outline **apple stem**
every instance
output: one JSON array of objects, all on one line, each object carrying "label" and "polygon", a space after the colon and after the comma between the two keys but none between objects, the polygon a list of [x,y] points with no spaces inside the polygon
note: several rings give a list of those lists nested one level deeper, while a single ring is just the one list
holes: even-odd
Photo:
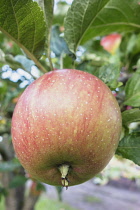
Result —
[{"label": "apple stem", "polygon": [[67,188],[65,189],[68,189],[69,181],[67,177],[69,169],[69,165],[65,164],[63,164],[59,166],[59,169],[61,173],[61,181],[63,186]]}]

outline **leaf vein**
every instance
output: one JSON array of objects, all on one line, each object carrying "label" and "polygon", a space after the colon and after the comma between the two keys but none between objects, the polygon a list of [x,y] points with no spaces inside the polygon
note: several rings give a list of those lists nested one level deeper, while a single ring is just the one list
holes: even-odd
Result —
[{"label": "leaf vein", "polygon": [[[90,27],[98,15],[99,13],[99,8],[98,11],[94,17],[93,20],[92,18],[88,26],[84,32],[82,33],[81,37],[78,42],[77,45],[78,47],[78,45],[81,41],[85,33],[88,29],[89,27],[90,29]],[[101,12],[103,8],[101,8],[100,10]],[[101,3],[102,0],[99,2]],[[106,2],[106,4],[107,4],[107,3]],[[99,5],[99,4],[98,3],[98,5]]]},{"label": "leaf vein", "polygon": [[[11,2],[12,7],[14,16],[15,18],[16,23],[17,27],[17,38],[19,41],[19,30],[18,23],[15,11],[14,7],[13,2],[14,1],[10,0]],[[17,0],[16,4],[18,2]]]},{"label": "leaf vein", "polygon": [[89,5],[89,0],[86,6],[86,8],[83,14],[83,17],[81,29],[81,33],[80,34],[84,33],[83,32],[83,27],[84,29],[83,25],[84,21],[83,21],[86,13]]},{"label": "leaf vein", "polygon": [[132,23],[120,22],[114,22],[112,23],[101,25],[94,26],[94,28],[99,28],[105,26],[119,25],[126,25],[129,26],[127,25],[135,27],[140,28],[140,25]]}]

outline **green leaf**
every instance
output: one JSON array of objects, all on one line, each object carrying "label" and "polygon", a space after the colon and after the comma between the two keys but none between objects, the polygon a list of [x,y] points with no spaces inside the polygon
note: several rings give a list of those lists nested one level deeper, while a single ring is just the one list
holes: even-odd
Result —
[{"label": "green leaf", "polygon": [[99,36],[106,35],[115,32],[140,31],[140,9],[139,0],[127,1],[129,0],[114,0],[104,1],[94,0],[88,1],[84,0],[78,0],[80,1],[75,0],[72,5],[69,11],[68,12],[68,16],[66,17],[65,26],[66,31],[65,33],[65,37],[71,50],[75,52],[78,45],[80,43],[82,44],[91,39],[94,37]]},{"label": "green leaf", "polygon": [[98,77],[106,84],[112,89],[116,89],[120,84],[118,81],[118,80],[120,73],[120,66],[119,64],[115,64],[109,63],[111,64],[107,64],[99,68],[100,69],[96,72],[96,76]]},{"label": "green leaf", "polygon": [[12,179],[12,180],[9,185],[10,188],[14,188],[24,185],[28,179],[27,178],[23,176],[18,175],[16,176]]},{"label": "green leaf", "polygon": [[45,30],[46,30],[43,12],[40,8],[39,5],[31,0],[1,0],[0,3],[0,30],[7,35],[17,43],[25,52],[31,59],[35,60],[36,58],[39,59],[43,53],[45,40]]},{"label": "green leaf", "polygon": [[127,110],[122,113],[122,123],[124,127],[128,127],[130,123],[135,122],[139,122],[140,120],[140,109],[129,109],[131,110]]},{"label": "green leaf", "polygon": [[126,84],[125,91],[126,96],[124,104],[127,105],[135,107],[139,107],[140,105],[140,72],[136,72],[136,74],[135,72],[131,78],[130,78]]},{"label": "green leaf", "polygon": [[104,8],[99,14],[89,29],[90,30],[87,30],[85,35],[83,38],[82,42],[84,42],[92,38],[92,37],[106,35],[115,32],[120,32],[118,33],[125,32],[136,31],[140,31],[140,9],[139,0],[127,1],[129,0],[110,0],[106,6]]},{"label": "green leaf", "polygon": [[132,134],[124,137],[120,142],[117,149],[116,154],[122,156],[122,157],[133,161],[135,164],[140,165],[140,133],[136,133],[138,134]]},{"label": "green leaf", "polygon": [[109,1],[110,0],[74,0],[71,6],[68,11],[67,15],[65,19],[64,25],[65,29],[65,38],[69,46],[69,48],[74,54],[76,50],[78,45],[86,32],[94,21],[101,10]]},{"label": "green leaf", "polygon": [[22,165],[18,162],[12,161],[7,161],[5,162],[1,162],[0,165],[0,172],[8,172],[13,171],[21,166]]}]

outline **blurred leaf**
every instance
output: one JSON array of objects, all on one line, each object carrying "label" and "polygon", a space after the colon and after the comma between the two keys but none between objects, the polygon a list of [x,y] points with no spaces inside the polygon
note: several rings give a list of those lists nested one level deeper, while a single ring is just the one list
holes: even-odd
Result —
[{"label": "blurred leaf", "polygon": [[4,96],[7,91],[7,83],[4,81],[0,79],[0,102],[1,102]]},{"label": "blurred leaf", "polygon": [[126,96],[124,104],[127,105],[135,107],[139,107],[140,105],[140,72],[136,72],[136,74],[135,72],[131,78],[130,78],[126,84],[125,89]]},{"label": "blurred leaf", "polygon": [[67,15],[65,19],[64,25],[65,29],[65,38],[69,46],[69,48],[74,54],[77,48],[77,47],[85,33],[86,32],[101,10],[109,1],[110,0],[74,0],[71,6],[68,11]]},{"label": "blurred leaf", "polygon": [[6,92],[4,97],[2,101],[1,108],[3,111],[9,111],[7,110],[8,108],[12,109],[10,108],[14,109],[14,106],[16,105],[14,105],[12,100],[19,96],[23,91],[23,89],[19,88],[18,84],[19,86],[18,82],[14,83],[16,82],[9,81],[8,79],[4,81],[6,81],[7,82],[8,88],[7,92]]},{"label": "blurred leaf", "polygon": [[71,7],[65,2],[60,1],[60,2],[57,3],[56,8],[54,11],[53,24],[58,24],[62,26],[63,26],[64,21],[64,17],[65,17],[69,7]]},{"label": "blurred leaf", "polygon": [[3,65],[5,62],[5,54],[1,48],[0,51],[0,66],[4,66]]},{"label": "blurred leaf", "polygon": [[87,60],[83,60],[80,64],[76,66],[76,69],[80,70],[85,71],[98,77],[98,73],[99,67],[97,65],[99,64],[96,65],[94,61]]},{"label": "blurred leaf", "polygon": [[35,205],[35,206],[34,210],[77,210],[77,208],[74,208],[69,205],[70,204],[66,204],[63,202],[61,202],[56,199],[56,200],[48,198],[48,196],[41,196],[38,201]]},{"label": "blurred leaf", "polygon": [[5,188],[0,186],[0,202],[2,197],[3,196],[7,196],[8,193],[6,189]]},{"label": "blurred leaf", "polygon": [[92,24],[90,28],[86,32],[84,37],[83,38],[82,42],[84,42],[92,38],[93,37],[98,36],[107,35],[113,32],[125,32],[136,31],[140,31],[140,9],[139,0],[127,1],[129,0],[110,0],[106,6],[103,9],[97,16],[95,20]]},{"label": "blurred leaf", "polygon": [[15,175],[9,185],[10,188],[14,188],[24,185],[28,179],[27,178],[23,176],[17,175],[16,177]]},{"label": "blurred leaf", "polygon": [[55,54],[58,58],[59,57],[64,53],[65,53],[71,56],[72,57],[73,55],[69,50],[67,45],[64,39],[61,35],[61,33],[58,25],[54,25],[56,26],[53,26],[52,30],[51,43],[51,49]]},{"label": "blurred leaf", "polygon": [[[16,61],[12,55],[8,54],[9,55],[5,55],[5,64],[9,65],[13,70],[15,70],[19,68],[25,69],[24,68],[21,64],[20,62]],[[20,56],[20,55],[19,54],[19,56]]]},{"label": "blurred leaf", "polygon": [[37,3],[32,1],[33,0],[19,0],[21,1],[15,0],[1,0],[0,3],[0,29],[3,33],[7,35],[12,39],[25,51],[28,56],[32,59],[40,58],[42,54],[44,49],[45,37],[45,25],[43,13]]},{"label": "blurred leaf", "polygon": [[0,48],[0,66],[6,65],[10,65],[8,66],[14,70],[18,69],[19,68],[25,69],[24,68],[19,61],[18,63],[11,54],[5,54]]},{"label": "blurred leaf", "polygon": [[0,46],[2,46],[4,41],[4,37],[5,38],[3,33],[0,31]]},{"label": "blurred leaf", "polygon": [[137,61],[137,65],[136,63],[138,70],[137,68],[137,72],[140,72],[140,57]]},{"label": "blurred leaf", "polygon": [[63,60],[63,67],[66,69],[73,69],[73,60],[69,55],[65,54],[64,53]]},{"label": "blurred leaf", "polygon": [[40,182],[37,182],[37,183],[36,187],[37,191],[42,191],[46,192],[46,187],[44,186],[45,185]]},{"label": "blurred leaf", "polygon": [[[8,55],[4,55],[3,60],[0,60],[0,64],[1,62],[2,66],[4,65],[8,65],[11,69],[16,70],[19,68],[20,68],[26,71],[30,71],[31,69],[31,65],[29,67],[29,62],[30,60],[30,65],[32,62],[32,66],[34,63],[33,61],[28,59],[24,56],[22,55],[18,55],[14,57],[10,54],[6,54]],[[23,61],[24,58],[24,63]],[[26,59],[26,64],[25,62]],[[19,58],[21,59],[18,59]],[[25,65],[22,65],[23,64]]]},{"label": "blurred leaf", "polygon": [[5,162],[1,162],[0,165],[0,172],[8,172],[13,171],[21,166],[22,165],[18,162],[12,161],[9,161]]},{"label": "blurred leaf", "polygon": [[124,158],[132,160],[135,164],[140,165],[140,133],[136,133],[138,134],[132,134],[124,137],[120,142],[117,149],[116,154],[122,156]]},{"label": "blurred leaf", "polygon": [[140,34],[135,34],[133,33],[129,40],[128,42],[127,40],[127,44],[126,51],[125,53],[129,54],[129,53],[133,54],[137,54],[135,53],[140,52],[140,44],[139,46],[140,40]]},{"label": "blurred leaf", "polygon": [[29,73],[31,71],[31,67],[34,65],[35,65],[33,61],[29,59],[22,55],[18,55],[16,56],[15,57],[15,61],[16,61],[21,64],[21,68],[27,70]]},{"label": "blurred leaf", "polygon": [[23,54],[23,53],[20,47],[7,36],[3,33],[0,31],[0,47],[4,52],[6,54],[12,54],[14,56],[17,54]]},{"label": "blurred leaf", "polygon": [[101,66],[97,72],[96,70],[96,76],[98,77],[106,84],[112,89],[115,89],[121,85],[118,81],[118,79],[120,75],[120,65],[118,64],[110,64],[112,63],[104,65],[102,67]]},{"label": "blurred leaf", "polygon": [[139,46],[140,40],[140,34],[139,34],[133,32],[125,34],[124,35],[120,46],[121,58],[122,65],[123,65],[130,71],[128,72],[133,72],[136,67],[136,64],[138,60],[140,57],[140,44]]},{"label": "blurred leaf", "polygon": [[130,123],[135,122],[136,122],[140,121],[140,109],[129,109],[131,110],[127,110],[123,112],[122,113],[122,120],[123,126],[128,127]]}]

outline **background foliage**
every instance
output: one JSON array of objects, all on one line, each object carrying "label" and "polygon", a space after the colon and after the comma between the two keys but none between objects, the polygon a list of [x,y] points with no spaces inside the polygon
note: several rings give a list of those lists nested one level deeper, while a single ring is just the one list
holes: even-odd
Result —
[{"label": "background foliage", "polygon": [[[17,209],[27,209],[24,200],[25,183],[30,179],[25,173],[15,156],[11,141],[11,134],[10,130],[12,114],[19,97],[26,87],[37,78],[43,74],[53,69],[69,68],[73,68],[86,71],[97,76],[106,83],[113,92],[117,99],[121,109],[123,126],[121,140],[117,149],[116,154],[124,158],[130,159],[136,164],[140,166],[140,43],[140,4],[138,0],[129,1],[125,0],[73,0],[71,5],[65,1],[41,0],[34,1],[30,0],[1,0],[0,3],[0,95],[0,173],[1,180],[0,187],[0,196],[7,196],[7,206],[10,205],[10,198],[11,194],[16,195],[18,192],[20,202],[16,200]],[[116,49],[113,54],[105,50],[101,44],[102,37],[112,33],[119,33],[121,36],[121,44]],[[35,195],[31,190],[27,199],[32,199],[32,205],[33,207],[40,194]],[[42,183],[40,189],[34,188],[39,192],[44,190]],[[38,182],[34,184],[38,187]]]}]

